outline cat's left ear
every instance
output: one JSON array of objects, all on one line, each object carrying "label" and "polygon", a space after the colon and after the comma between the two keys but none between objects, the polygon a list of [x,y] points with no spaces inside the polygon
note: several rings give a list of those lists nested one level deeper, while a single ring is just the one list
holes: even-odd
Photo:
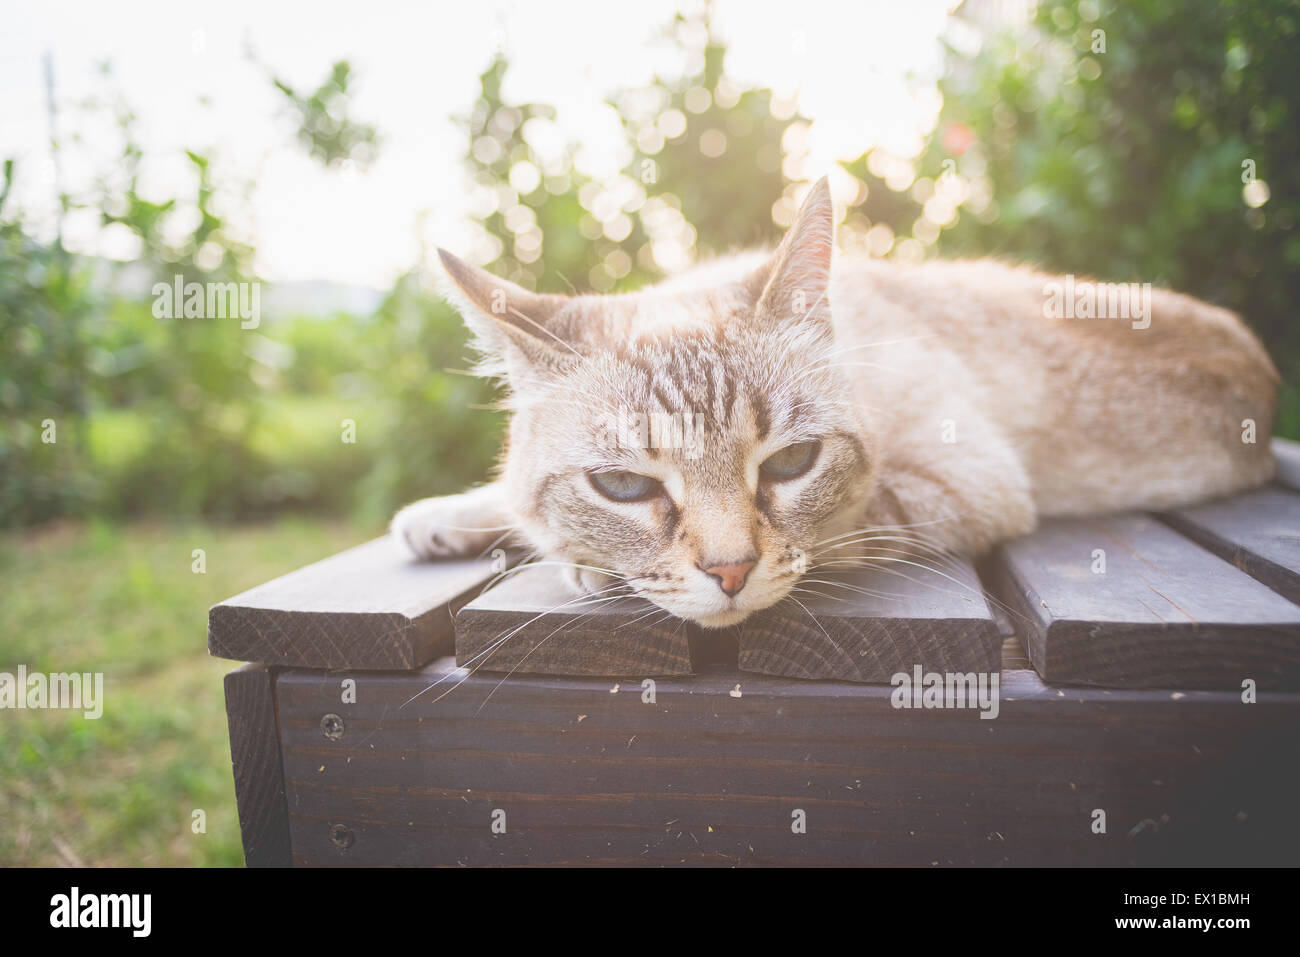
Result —
[{"label": "cat's left ear", "polygon": [[827,177],[823,177],[813,186],[773,258],[764,268],[766,278],[756,311],[758,320],[781,327],[793,323],[827,336],[831,334],[828,289],[834,240],[834,213]]}]

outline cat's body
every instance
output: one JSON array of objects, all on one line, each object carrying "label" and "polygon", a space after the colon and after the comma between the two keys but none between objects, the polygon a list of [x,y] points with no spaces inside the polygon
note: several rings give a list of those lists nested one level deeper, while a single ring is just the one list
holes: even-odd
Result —
[{"label": "cat's body", "polygon": [[[1262,346],[1233,313],[1164,289],[1152,291],[1152,324],[1143,330],[1125,318],[1049,318],[1044,315],[1045,287],[1062,279],[988,261],[930,263],[914,266],[851,258],[834,272],[831,291],[838,344],[890,343],[856,352],[877,364],[852,378],[862,402],[890,386],[906,399],[892,407],[882,447],[884,462],[954,474],[962,485],[986,473],[991,487],[1022,488],[1017,473],[1023,471],[1034,510],[1040,516],[1173,506],[1263,483],[1272,475],[1273,461],[1267,440],[1273,417],[1276,374]],[[992,542],[936,529],[935,534],[976,552]],[[948,421],[951,443],[932,441]],[[994,512],[1019,512],[1009,503],[991,505]]]},{"label": "cat's body", "polygon": [[[1262,346],[1233,314],[1185,296],[1155,289],[1143,318],[1049,318],[1052,277],[987,261],[904,265],[861,257],[831,261],[831,206],[824,184],[817,185],[778,252],[722,259],[635,295],[564,298],[532,295],[445,256],[468,322],[512,385],[514,413],[501,478],[484,489],[410,505],[394,519],[394,531],[422,557],[477,552],[492,545],[506,527],[542,555],[568,562],[578,585],[595,591],[621,581],[668,610],[711,626],[729,624],[784,597],[808,568],[847,555],[897,554],[902,545],[977,554],[998,541],[1032,530],[1039,516],[1173,506],[1261,484],[1273,473],[1269,446],[1277,375]],[[687,428],[677,448],[639,448],[637,424],[675,414]]]}]

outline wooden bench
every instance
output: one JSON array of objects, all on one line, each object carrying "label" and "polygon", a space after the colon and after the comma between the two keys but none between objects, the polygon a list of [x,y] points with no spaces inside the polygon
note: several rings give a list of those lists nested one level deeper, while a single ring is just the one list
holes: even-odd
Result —
[{"label": "wooden bench", "polygon": [[[1300,446],[1278,440],[1279,484],[1234,498],[1160,515],[1131,514],[1052,522],[980,562],[868,572],[827,580],[823,597],[801,596],[720,633],[698,629],[633,598],[598,603],[566,593],[547,565],[502,571],[487,560],[416,564],[386,539],[371,542],[231,598],[210,610],[209,651],[245,662],[225,679],[234,774],[246,859],[250,866],[566,864],[792,864],[931,865],[1290,864],[1300,860]],[[949,699],[923,693],[930,674],[945,676]],[[997,699],[962,694],[972,680]]]}]

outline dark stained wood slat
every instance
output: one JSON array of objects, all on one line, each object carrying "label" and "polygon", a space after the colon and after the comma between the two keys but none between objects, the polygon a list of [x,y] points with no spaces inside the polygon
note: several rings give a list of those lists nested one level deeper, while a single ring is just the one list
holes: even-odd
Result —
[{"label": "dark stained wood slat", "polygon": [[[693,677],[656,679],[652,700],[643,685],[557,677],[468,675],[447,658],[417,673],[358,675],[357,703],[345,706],[342,736],[328,738],[320,731],[323,714],[339,711],[337,681],[301,671],[283,673],[277,687],[294,856],[297,865],[793,864],[1179,864],[1289,864],[1300,851],[1300,766],[1278,758],[1300,734],[1300,694],[1266,692],[1249,707],[1233,692],[1113,690],[1047,687],[1030,671],[1002,673],[998,717],[983,720],[975,710],[897,710],[890,686],[798,681],[713,668]],[[1092,833],[1093,810],[1106,811],[1107,833]],[[796,809],[807,813],[807,834],[790,829]],[[505,834],[490,828],[496,811],[505,812]]]},{"label": "dark stained wood slat", "polygon": [[1178,530],[1292,601],[1300,604],[1300,494],[1278,487],[1268,487],[1227,499],[1178,510],[1164,515],[1164,519]]},{"label": "dark stained wood slat", "polygon": [[[1179,687],[1240,689],[1244,679],[1253,679],[1260,688],[1300,687],[1300,607],[1150,516],[1128,514],[1095,518],[1049,521],[1035,534],[999,546],[988,565],[993,592],[1015,610],[1034,666],[1046,681],[1117,687]],[[1105,551],[1105,574],[1093,573],[1095,549]]]},{"label": "dark stained wood slat", "polygon": [[229,672],[224,679],[224,684],[232,762],[245,863],[250,867],[286,867],[292,865],[287,810],[274,693],[274,671],[263,666],[248,664]]},{"label": "dark stained wood slat", "polygon": [[522,569],[462,609],[457,618],[457,657],[462,665],[491,671],[567,675],[647,676],[691,673],[707,660],[728,659],[727,648],[737,648],[741,670],[794,677],[883,682],[920,664],[924,670],[962,672],[998,670],[1001,641],[973,569],[966,562],[954,562],[941,573],[911,565],[831,576],[813,575],[819,581],[804,586],[824,593],[820,596],[800,593],[792,600],[758,613],[733,628],[710,631],[671,617],[643,600],[627,597],[603,603],[572,594],[561,581],[559,570],[548,566]]},{"label": "dark stained wood slat", "polygon": [[925,671],[969,673],[999,670],[1001,638],[972,565],[962,559],[945,562],[939,570],[921,566],[897,563],[830,577],[816,574],[793,596],[739,624],[739,665],[742,670],[789,677],[887,683],[896,673],[910,673],[917,664]]},{"label": "dark stained wood slat", "polygon": [[452,614],[462,604],[474,596],[494,575],[489,560],[417,562],[397,543],[387,536],[361,545],[252,589],[212,607],[209,616],[209,652],[215,656],[244,661],[332,669],[412,669],[451,652],[453,644]]},{"label": "dark stained wood slat", "polygon": [[693,670],[690,635],[687,624],[641,599],[631,596],[608,599],[575,594],[563,581],[560,568],[549,564],[515,569],[504,580],[461,609],[456,617],[456,655],[462,665],[491,671],[569,675],[640,676],[688,674]]},{"label": "dark stained wood slat", "polygon": [[1272,447],[1277,464],[1277,473],[1276,480],[1281,484],[1293,490],[1300,490],[1300,443],[1290,440],[1275,437],[1272,442]]}]

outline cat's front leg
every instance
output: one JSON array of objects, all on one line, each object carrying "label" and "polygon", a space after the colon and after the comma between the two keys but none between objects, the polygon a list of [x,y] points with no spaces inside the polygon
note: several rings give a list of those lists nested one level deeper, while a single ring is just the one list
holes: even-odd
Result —
[{"label": "cat's front leg", "polygon": [[968,415],[964,420],[963,443],[950,445],[940,442],[912,441],[884,467],[866,510],[867,524],[895,528],[900,537],[916,541],[921,547],[977,557],[998,542],[1031,532],[1038,522],[1029,477],[1015,450],[993,429]]},{"label": "cat's front leg", "polygon": [[506,502],[505,491],[501,484],[494,482],[459,494],[423,499],[410,504],[398,511],[390,524],[390,533],[421,559],[480,556],[495,547],[504,547],[514,527],[514,521]]},{"label": "cat's front leg", "polygon": [[561,575],[569,589],[577,595],[597,595],[611,592],[621,585],[624,580],[621,576],[603,570],[598,567],[557,557],[550,560],[561,563]]}]

